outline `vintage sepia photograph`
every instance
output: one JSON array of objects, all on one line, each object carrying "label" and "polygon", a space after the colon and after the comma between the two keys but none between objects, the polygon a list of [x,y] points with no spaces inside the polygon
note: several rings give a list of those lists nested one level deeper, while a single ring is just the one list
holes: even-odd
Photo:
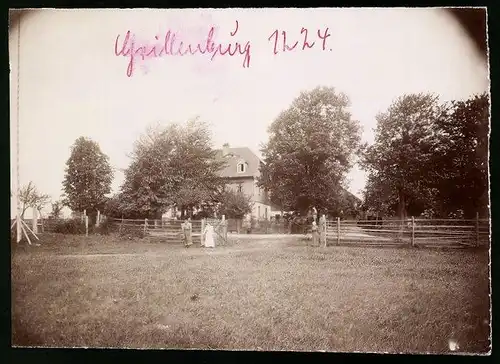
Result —
[{"label": "vintage sepia photograph", "polygon": [[490,189],[489,176],[490,92],[487,8],[462,8],[386,8],[10,9],[9,17],[11,188],[11,343],[12,347],[162,349],[409,354],[491,355]]}]

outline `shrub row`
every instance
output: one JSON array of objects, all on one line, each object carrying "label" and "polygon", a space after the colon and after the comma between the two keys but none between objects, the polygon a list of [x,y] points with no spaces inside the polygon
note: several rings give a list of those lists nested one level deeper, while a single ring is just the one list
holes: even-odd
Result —
[{"label": "shrub row", "polygon": [[[54,223],[51,228],[51,232],[65,234],[72,234],[74,235],[85,234],[86,231],[84,222],[77,218],[77,219],[60,220]],[[89,225],[88,230],[90,234],[98,234],[105,235],[109,234],[110,227],[108,221],[106,220],[101,223],[99,227],[95,227],[94,225]]]}]

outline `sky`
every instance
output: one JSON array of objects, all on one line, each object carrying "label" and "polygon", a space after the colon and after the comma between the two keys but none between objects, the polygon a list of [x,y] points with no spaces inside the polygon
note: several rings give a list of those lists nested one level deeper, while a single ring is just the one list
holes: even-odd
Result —
[{"label": "sky", "polygon": [[[350,112],[363,128],[362,141],[373,143],[376,113],[385,111],[394,99],[405,93],[430,92],[437,94],[441,101],[466,98],[489,89],[488,65],[476,52],[473,44],[457,23],[441,9],[369,9],[341,8],[332,9],[206,9],[183,10],[135,9],[35,10],[21,21],[19,71],[18,75],[18,27],[9,31],[9,53],[11,72],[11,187],[16,192],[17,143],[15,127],[19,126],[19,179],[22,186],[32,181],[41,192],[49,194],[54,201],[61,197],[65,166],[72,144],[81,135],[98,142],[115,170],[112,192],[117,192],[123,180],[122,169],[127,167],[134,142],[147,127],[156,123],[183,122],[198,116],[211,126],[215,148],[226,142],[235,147],[248,147],[258,154],[262,143],[268,141],[267,129],[280,112],[288,107],[300,93],[321,86],[334,87],[336,91],[345,93],[351,101]],[[116,55],[115,44],[118,35],[118,53],[127,30],[135,36],[136,48],[143,44],[159,44],[170,29],[187,43],[203,43],[211,26],[215,26],[214,41],[224,49],[230,44],[250,45],[250,63],[244,68],[245,55],[237,53],[233,57],[218,54],[211,60],[209,55],[165,56],[141,61],[137,56],[132,77],[127,77],[128,56]],[[355,166],[348,176],[350,192],[360,196],[366,180],[366,174]],[[272,33],[286,31],[287,44],[300,43],[293,51],[281,52],[281,38],[275,55]],[[302,28],[306,29],[311,48],[302,49],[304,34]],[[17,120],[17,80],[19,74],[19,120]],[[329,35],[323,44],[317,33],[324,34],[327,27]],[[15,214],[16,202],[15,197],[11,201],[11,213]]]}]

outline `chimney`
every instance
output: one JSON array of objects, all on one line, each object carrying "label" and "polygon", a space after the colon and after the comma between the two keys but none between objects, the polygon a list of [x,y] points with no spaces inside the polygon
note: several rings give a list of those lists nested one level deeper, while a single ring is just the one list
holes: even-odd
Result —
[{"label": "chimney", "polygon": [[229,154],[229,147],[230,147],[228,143],[224,143],[223,145],[223,149],[222,150],[223,156],[225,156]]}]

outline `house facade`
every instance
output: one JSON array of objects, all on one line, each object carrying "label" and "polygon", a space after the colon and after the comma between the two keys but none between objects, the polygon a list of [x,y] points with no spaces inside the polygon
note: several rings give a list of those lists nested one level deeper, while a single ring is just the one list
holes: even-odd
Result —
[{"label": "house facade", "polygon": [[[220,172],[220,176],[226,181],[226,188],[230,189],[236,192],[242,193],[250,197],[252,204],[252,212],[246,217],[252,217],[259,220],[266,219],[270,219],[271,217],[281,213],[280,209],[271,204],[269,200],[268,193],[257,185],[257,181],[260,175],[260,167],[263,163],[256,154],[246,147],[232,148],[227,144],[224,144],[222,148],[217,150],[217,157],[226,161],[226,165]],[[162,218],[179,218],[181,213],[174,208],[171,208],[163,214]]]},{"label": "house facade", "polygon": [[250,197],[253,204],[251,216],[257,219],[268,219],[276,214],[280,212],[270,203],[268,193],[258,186],[257,182],[260,175],[260,167],[263,163],[256,154],[246,147],[232,148],[227,144],[224,144],[222,148],[218,150],[218,157],[226,161],[226,166],[221,171],[221,176],[226,180],[226,187],[236,192],[242,193]]}]

